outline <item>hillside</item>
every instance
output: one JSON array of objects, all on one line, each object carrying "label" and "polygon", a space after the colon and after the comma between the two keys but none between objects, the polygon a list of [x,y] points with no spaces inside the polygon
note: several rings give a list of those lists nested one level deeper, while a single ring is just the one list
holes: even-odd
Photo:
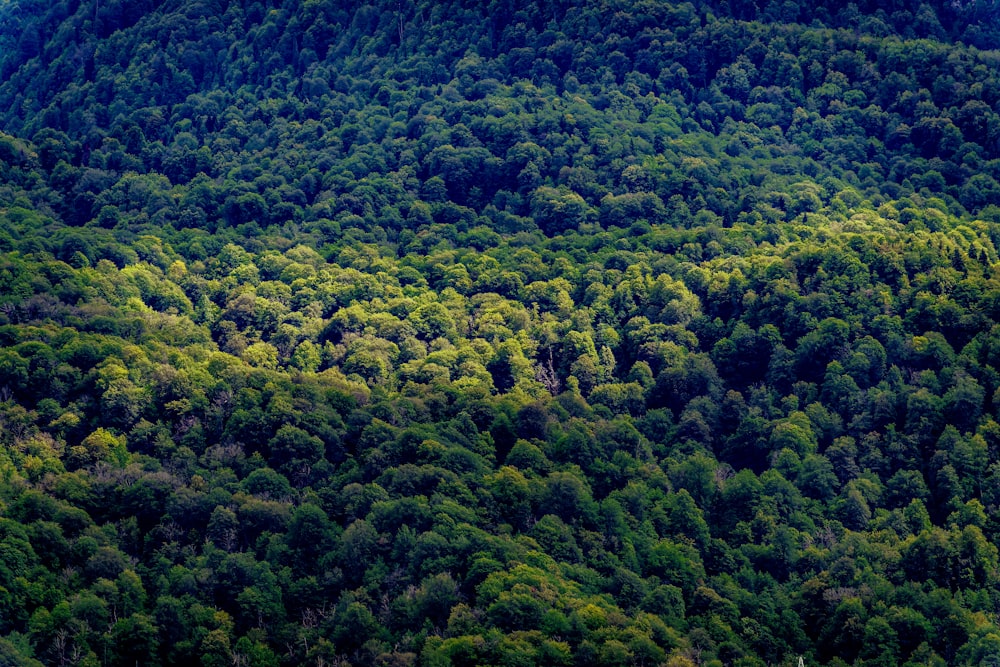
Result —
[{"label": "hillside", "polygon": [[996,2],[859,2],[834,11],[804,3],[640,2],[247,2],[236,0],[2,0],[0,13],[0,665],[497,665],[798,665],[1000,665],[1000,50]]}]

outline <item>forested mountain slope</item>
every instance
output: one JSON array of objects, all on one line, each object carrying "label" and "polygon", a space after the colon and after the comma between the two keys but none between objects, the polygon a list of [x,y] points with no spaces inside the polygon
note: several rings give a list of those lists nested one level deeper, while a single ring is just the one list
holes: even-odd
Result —
[{"label": "forested mountain slope", "polygon": [[0,665],[797,665],[1000,665],[1000,65],[998,8],[994,2],[860,2],[835,11],[805,3],[597,2],[253,2],[4,0],[0,13]]}]

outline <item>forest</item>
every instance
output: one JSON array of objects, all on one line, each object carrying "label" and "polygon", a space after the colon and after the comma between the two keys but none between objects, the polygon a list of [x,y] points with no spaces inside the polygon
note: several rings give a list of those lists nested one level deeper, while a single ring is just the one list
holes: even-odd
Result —
[{"label": "forest", "polygon": [[77,666],[688,667],[1000,665],[1000,5],[994,0],[861,0],[836,10],[800,1],[561,0],[0,0],[0,667]]}]

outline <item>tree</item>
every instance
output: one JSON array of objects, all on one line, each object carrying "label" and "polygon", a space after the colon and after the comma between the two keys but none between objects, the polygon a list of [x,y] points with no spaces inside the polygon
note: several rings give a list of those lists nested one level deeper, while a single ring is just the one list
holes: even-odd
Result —
[{"label": "tree", "polygon": [[118,436],[103,428],[99,428],[83,439],[79,445],[73,446],[70,450],[70,461],[78,466],[88,465],[101,461],[111,461],[123,466],[128,457],[126,446],[126,437]]},{"label": "tree", "polygon": [[429,303],[417,307],[410,315],[408,319],[413,326],[418,336],[428,340],[444,337],[446,338],[454,335],[455,325],[448,310],[441,303]]},{"label": "tree", "polygon": [[116,622],[111,629],[109,638],[119,661],[125,664],[130,662],[142,664],[148,664],[155,661],[159,644],[157,629],[152,618],[145,614],[137,613]]},{"label": "tree", "polygon": [[310,503],[304,503],[293,511],[286,538],[286,542],[294,557],[293,561],[301,571],[310,572],[320,567],[323,557],[331,551],[337,535],[333,525],[322,509]]},{"label": "tree", "polygon": [[486,477],[485,481],[495,502],[500,516],[515,529],[524,529],[531,515],[531,491],[528,480],[518,469],[505,464],[497,472]]},{"label": "tree", "polygon": [[568,189],[559,189],[543,186],[534,191],[531,197],[531,213],[532,217],[541,230],[548,235],[554,235],[578,228],[580,224],[594,219],[596,213],[579,194]]},{"label": "tree", "polygon": [[308,479],[309,471],[325,454],[325,444],[321,439],[293,425],[286,424],[279,427],[275,435],[268,443],[268,461],[274,468],[292,478],[304,481]]},{"label": "tree", "polygon": [[544,506],[565,522],[571,524],[588,523],[592,522],[595,509],[590,490],[582,475],[577,472],[561,472],[557,471],[552,473],[546,478]]}]

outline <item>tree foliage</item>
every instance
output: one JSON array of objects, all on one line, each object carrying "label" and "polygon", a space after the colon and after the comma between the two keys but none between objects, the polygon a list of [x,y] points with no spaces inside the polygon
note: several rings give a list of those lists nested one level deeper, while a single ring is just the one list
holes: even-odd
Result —
[{"label": "tree foliage", "polygon": [[988,3],[853,3],[841,12],[799,3],[486,3],[32,2],[0,2],[0,663],[6,664],[407,665],[785,664],[800,654],[808,664],[990,664],[998,648],[1000,506],[1000,272],[1000,80],[995,13]]}]

